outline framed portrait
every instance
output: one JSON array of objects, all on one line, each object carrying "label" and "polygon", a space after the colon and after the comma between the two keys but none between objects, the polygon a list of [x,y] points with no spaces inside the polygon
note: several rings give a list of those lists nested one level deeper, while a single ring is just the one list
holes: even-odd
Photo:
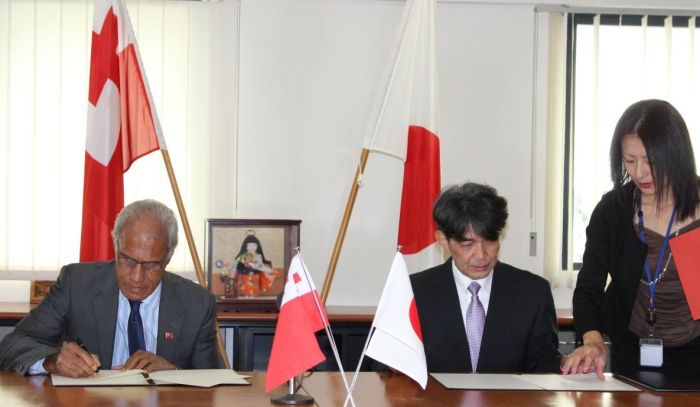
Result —
[{"label": "framed portrait", "polygon": [[31,280],[30,289],[30,304],[35,305],[41,302],[44,298],[51,288],[55,281],[51,280]]},{"label": "framed portrait", "polygon": [[277,311],[277,298],[283,291],[287,272],[293,256],[300,243],[300,220],[244,219],[207,219],[207,265],[206,270],[208,287],[217,299],[217,308],[222,311]]}]

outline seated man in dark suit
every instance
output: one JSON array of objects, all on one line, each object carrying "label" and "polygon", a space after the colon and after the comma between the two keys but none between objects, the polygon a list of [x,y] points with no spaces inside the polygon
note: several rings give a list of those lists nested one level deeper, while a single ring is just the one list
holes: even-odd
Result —
[{"label": "seated man in dark suit", "polygon": [[438,243],[452,256],[445,263],[410,276],[423,335],[428,371],[433,372],[559,372],[561,355],[558,348],[557,319],[549,283],[541,277],[498,261],[501,234],[508,216],[506,199],[497,195],[496,189],[485,185],[467,183],[444,190],[433,205],[433,216],[437,227],[436,236]]},{"label": "seated man in dark suit", "polygon": [[6,336],[0,345],[0,368],[24,374],[54,373],[72,377],[92,376],[98,368],[160,370],[198,368],[221,368],[225,366],[217,347],[215,323],[215,299],[207,289],[177,275],[165,271],[178,241],[177,222],[172,210],[157,201],[143,199],[126,206],[117,217],[112,235],[116,259],[108,262],[81,263],[64,266],[56,282],[44,300]]}]

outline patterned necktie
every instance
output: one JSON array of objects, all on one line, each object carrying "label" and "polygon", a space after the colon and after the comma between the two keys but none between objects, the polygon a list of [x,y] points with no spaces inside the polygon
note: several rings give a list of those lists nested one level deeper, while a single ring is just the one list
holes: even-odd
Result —
[{"label": "patterned necktie", "polygon": [[128,321],[128,342],[130,355],[132,355],[139,350],[146,350],[142,320],[139,311],[141,301],[135,301],[129,300],[131,310]]},{"label": "patterned necktie", "polygon": [[473,282],[469,285],[468,289],[471,294],[471,301],[468,307],[466,317],[467,337],[468,341],[472,367],[472,372],[476,372],[485,320],[485,312],[482,304],[478,296],[478,292],[481,287],[477,282]]}]

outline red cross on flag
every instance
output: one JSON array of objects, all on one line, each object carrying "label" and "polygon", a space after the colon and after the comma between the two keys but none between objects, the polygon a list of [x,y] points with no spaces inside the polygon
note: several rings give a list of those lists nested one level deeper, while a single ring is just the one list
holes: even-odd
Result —
[{"label": "red cross on flag", "polygon": [[135,37],[126,8],[122,0],[95,0],[92,40],[84,182],[83,209],[80,261],[108,260],[114,258],[112,241],[110,235],[116,216],[124,205],[123,174],[136,159],[153,151],[166,148],[136,44]]},{"label": "red cross on flag", "polygon": [[324,329],[328,322],[326,313],[316,288],[300,255],[298,253],[292,260],[288,272],[267,370],[265,387],[267,392],[271,391],[291,378],[295,377],[325,360],[325,356],[320,349],[315,334],[319,330]]}]

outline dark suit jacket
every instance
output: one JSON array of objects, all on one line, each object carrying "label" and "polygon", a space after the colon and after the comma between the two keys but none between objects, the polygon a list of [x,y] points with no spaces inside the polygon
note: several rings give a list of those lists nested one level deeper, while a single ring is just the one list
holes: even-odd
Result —
[{"label": "dark suit jacket", "polygon": [[[560,372],[560,355],[558,349],[557,319],[551,291],[547,280],[533,274],[499,262],[494,268],[490,298],[477,368],[477,372]],[[452,272],[452,258],[440,265],[410,276],[420,321],[429,372],[472,372],[468,343],[456,287]]]},{"label": "dark suit jacket", "polygon": [[639,370],[639,337],[629,330],[630,317],[636,298],[640,280],[644,275],[644,263],[647,253],[647,246],[640,240],[633,223],[634,211],[634,194],[636,187],[633,182],[628,182],[619,192],[614,190],[606,193],[592,212],[586,231],[586,244],[583,256],[583,264],[578,274],[576,287],[573,296],[573,312],[577,338],[581,338],[583,334],[591,330],[597,330],[608,335],[611,341],[611,372]]},{"label": "dark suit jacket", "polygon": [[[64,340],[75,341],[79,336],[90,351],[99,356],[103,370],[111,367],[117,319],[118,295],[115,266],[113,262],[82,263],[64,266],[56,282],[46,297],[30,314],[17,324],[14,331],[6,336],[0,345],[0,368],[24,374],[33,363],[54,353]],[[215,324],[215,298],[208,290],[182,277],[166,272],[162,280],[157,336],[157,354],[180,368],[221,368],[225,366],[217,347]]]}]

